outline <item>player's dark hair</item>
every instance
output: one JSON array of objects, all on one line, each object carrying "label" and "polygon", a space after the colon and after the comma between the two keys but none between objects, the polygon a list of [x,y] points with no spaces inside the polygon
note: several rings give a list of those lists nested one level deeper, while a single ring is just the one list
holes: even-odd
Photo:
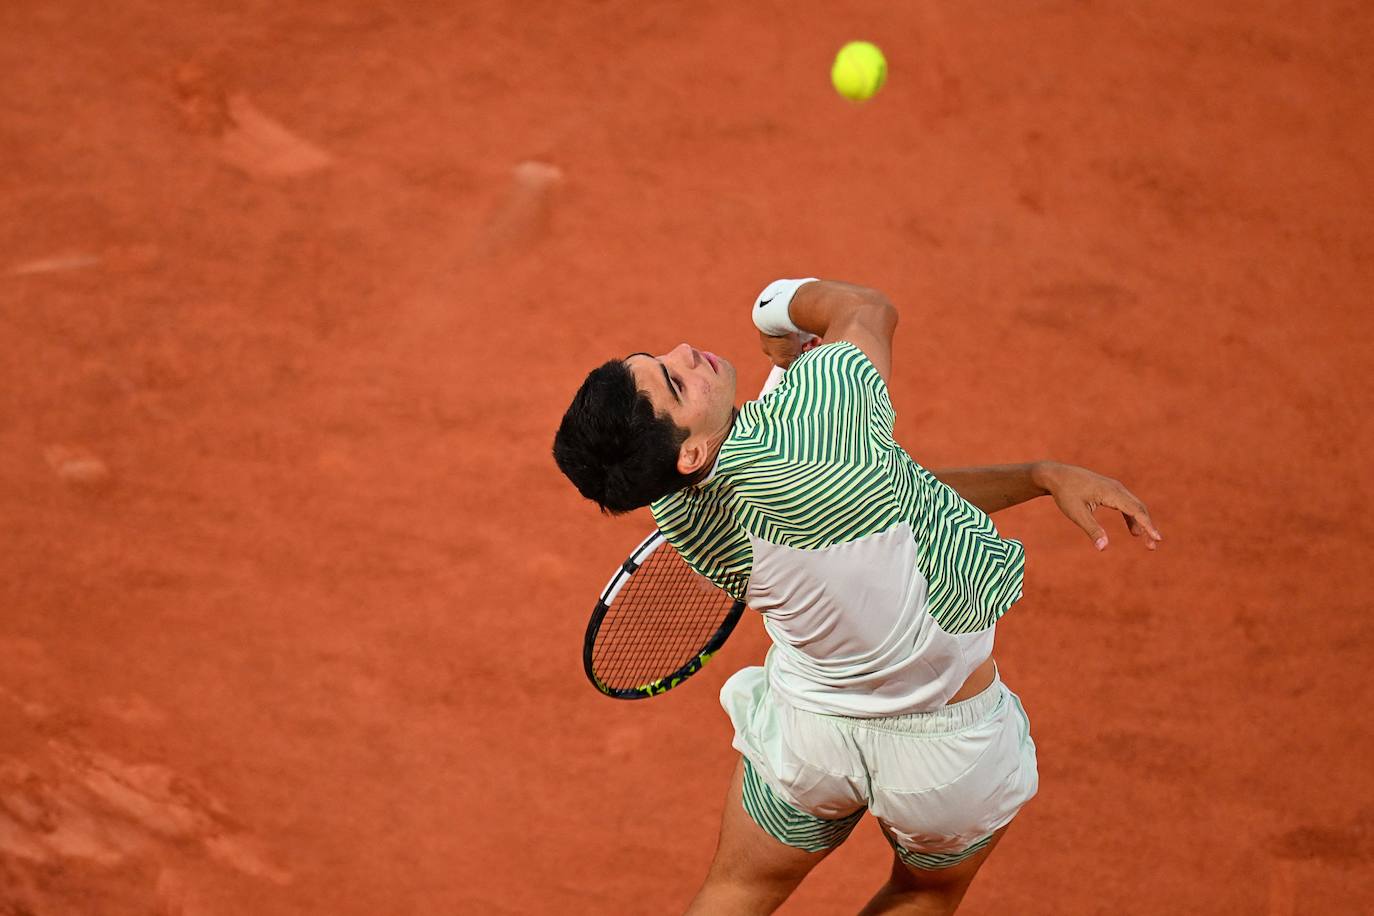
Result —
[{"label": "player's dark hair", "polygon": [[678,452],[689,431],[676,425],[667,415],[657,415],[648,396],[637,388],[631,371],[622,360],[611,360],[589,373],[564,416],[554,439],[553,452],[556,463],[583,496],[597,503],[605,513],[621,514],[647,505],[657,499],[691,484],[694,478],[677,471]]}]

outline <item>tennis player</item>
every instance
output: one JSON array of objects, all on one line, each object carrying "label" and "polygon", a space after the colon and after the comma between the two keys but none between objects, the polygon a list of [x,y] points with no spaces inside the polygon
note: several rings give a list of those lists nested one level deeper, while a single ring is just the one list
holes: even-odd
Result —
[{"label": "tennis player", "polygon": [[952,913],[1017,812],[1038,790],[1035,748],[1022,704],[1000,679],[992,654],[996,622],[1022,594],[1023,548],[999,536],[988,515],[1046,494],[1103,550],[1109,538],[1092,513],[1100,506],[1123,513],[1128,530],[1152,549],[1161,539],[1143,504],[1118,482],[1080,468],[1050,462],[929,472],[895,442],[888,389],[897,312],[881,292],[841,282],[803,279],[774,281],[756,298],[753,314],[765,354],[788,373],[775,391],[736,410],[736,372],[726,359],[685,344],[659,356],[639,352],[595,368],[577,393],[554,439],[555,461],[583,494],[613,514],[648,505],[666,538],[693,568],[761,614],[772,644],[764,665],[735,672],[720,692],[741,758],[729,787],[717,853],[689,914],[773,913],[818,862],[845,840],[866,810],[874,816],[895,852],[890,876],[862,913]]}]

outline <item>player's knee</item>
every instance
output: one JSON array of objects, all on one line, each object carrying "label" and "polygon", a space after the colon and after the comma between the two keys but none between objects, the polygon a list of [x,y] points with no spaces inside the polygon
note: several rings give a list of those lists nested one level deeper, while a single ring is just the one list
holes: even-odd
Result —
[{"label": "player's knee", "polygon": [[917,875],[899,863],[890,879],[874,900],[881,903],[880,911],[884,913],[921,914],[952,914],[956,911],[970,884],[970,879],[956,880],[947,875],[939,876],[931,874]]},{"label": "player's knee", "polygon": [[952,894],[942,890],[927,890],[900,895],[887,901],[889,913],[902,913],[923,916],[947,916],[956,912],[963,896],[962,892],[957,894]]},{"label": "player's knee", "polygon": [[777,859],[769,857],[741,856],[717,857],[710,868],[710,878],[719,882],[783,888],[794,888],[826,854],[821,854],[802,859],[791,858]]}]

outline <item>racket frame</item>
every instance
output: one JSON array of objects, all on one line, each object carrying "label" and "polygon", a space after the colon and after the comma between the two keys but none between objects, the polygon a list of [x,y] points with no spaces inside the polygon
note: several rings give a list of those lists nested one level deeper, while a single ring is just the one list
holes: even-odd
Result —
[{"label": "racket frame", "polygon": [[595,674],[593,663],[593,648],[602,623],[612,603],[633,575],[657,549],[673,550],[659,530],[655,529],[632,552],[607,583],[589,621],[584,638],[583,663],[588,680],[602,693],[613,698],[629,700],[650,698],[664,693],[680,684],[701,669],[721,647],[731,634],[738,623],[746,606],[744,601],[736,599],[719,627],[698,653],[672,673],[646,684],[625,688],[615,688],[602,682]]},{"label": "racket frame", "polygon": [[[659,695],[677,686],[701,669],[721,647],[736,627],[746,606],[744,601],[736,599],[719,628],[698,654],[673,673],[649,683],[631,688],[611,688],[595,675],[593,663],[593,647],[603,621],[612,603],[624,586],[654,551],[661,548],[672,550],[659,530],[655,529],[634,549],[613,575],[601,595],[590,619],[584,637],[583,660],[586,677],[602,694],[619,699],[643,699]],[[759,394],[760,398],[771,392],[784,378],[785,370],[774,365],[770,371]]]}]

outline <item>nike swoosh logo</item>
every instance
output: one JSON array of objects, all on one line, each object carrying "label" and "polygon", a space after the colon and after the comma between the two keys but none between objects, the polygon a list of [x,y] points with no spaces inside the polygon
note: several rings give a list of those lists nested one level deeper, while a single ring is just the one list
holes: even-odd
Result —
[{"label": "nike swoosh logo", "polygon": [[777,296],[774,296],[767,299],[759,301],[757,307],[761,308],[765,306],[773,300]]}]

